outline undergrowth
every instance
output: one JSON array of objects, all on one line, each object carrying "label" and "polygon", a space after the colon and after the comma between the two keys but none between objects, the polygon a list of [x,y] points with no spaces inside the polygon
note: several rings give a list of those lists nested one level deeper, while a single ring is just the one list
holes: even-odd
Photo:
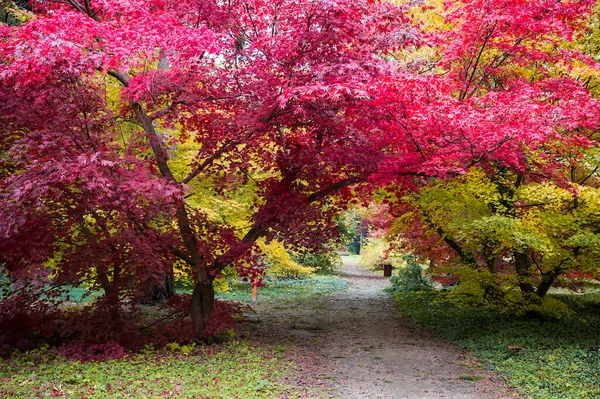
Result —
[{"label": "undergrowth", "polygon": [[596,296],[561,296],[556,299],[566,302],[575,314],[571,317],[558,320],[517,318],[491,310],[464,307],[458,308],[445,300],[445,293],[435,292],[396,293],[395,298],[400,311],[431,330],[467,349],[488,365],[504,374],[509,383],[531,398],[565,398],[573,399],[595,398],[600,397],[600,343],[598,336],[600,329],[600,305]]},{"label": "undergrowth", "polygon": [[[5,308],[0,307],[0,356],[9,357],[17,350],[26,351],[46,345],[56,349],[61,355],[81,362],[119,359],[130,353],[138,352],[148,345],[159,348],[173,341],[185,344],[195,341],[199,338],[194,331],[191,321],[187,316],[191,298],[190,294],[181,294],[172,298],[149,313],[129,304],[128,310],[120,303],[114,303],[103,297],[91,302],[68,308],[60,309],[45,306],[13,308],[19,311],[1,312]],[[215,302],[213,313],[200,338],[211,341],[218,340],[220,335],[238,327],[234,317],[242,314],[247,305],[235,302],[219,300]]]},{"label": "undergrowth", "polygon": [[0,398],[51,398],[173,398],[222,399],[295,398],[303,397],[298,388],[285,384],[285,376],[293,372],[293,366],[289,361],[278,358],[276,354],[260,348],[250,346],[244,342],[234,341],[225,346],[190,346],[168,345],[161,351],[151,350],[117,360],[83,363],[66,359],[53,350],[41,349],[14,356],[9,360],[0,360]]},{"label": "undergrowth", "polygon": [[[129,303],[113,303],[104,297],[91,299],[79,290],[72,290],[76,295],[66,292],[71,305],[58,307],[59,303],[48,300],[42,303],[49,306],[28,306],[27,297],[21,302],[0,304],[13,307],[6,311],[0,305],[0,356],[9,357],[16,350],[27,351],[47,344],[62,355],[81,362],[119,359],[131,353],[137,353],[147,344],[159,349],[171,341],[185,344],[196,341],[198,337],[195,333],[189,318],[190,294],[184,292],[172,298],[160,307],[141,308]],[[249,309],[244,302],[251,302],[251,285],[238,280],[229,292],[220,294],[211,317],[200,338],[207,342],[220,342],[235,334],[234,330],[240,326],[241,314]],[[346,288],[347,281],[334,276],[317,276],[312,278],[264,281],[264,287],[259,288],[259,301],[274,300],[278,301],[293,300]],[[14,296],[14,301],[18,300],[21,296]]]}]

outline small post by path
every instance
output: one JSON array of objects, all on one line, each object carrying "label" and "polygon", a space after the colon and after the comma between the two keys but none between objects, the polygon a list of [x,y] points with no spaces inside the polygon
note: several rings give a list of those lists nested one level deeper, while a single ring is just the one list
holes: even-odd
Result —
[{"label": "small post by path", "polygon": [[386,262],[383,264],[384,270],[384,277],[391,277],[392,273],[392,266],[391,262]]},{"label": "small post by path", "polygon": [[252,303],[256,303],[257,299],[257,287],[256,278],[252,278],[252,297],[251,301]]}]

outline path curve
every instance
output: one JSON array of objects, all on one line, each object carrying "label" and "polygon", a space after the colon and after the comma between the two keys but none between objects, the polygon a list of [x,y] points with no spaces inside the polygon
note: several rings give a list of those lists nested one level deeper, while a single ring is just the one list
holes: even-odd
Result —
[{"label": "path curve", "polygon": [[[298,367],[292,383],[302,386],[320,387],[325,393],[324,397],[348,399],[391,399],[408,398],[415,399],[438,398],[473,399],[516,398],[501,378],[488,371],[482,370],[457,347],[432,334],[425,331],[410,320],[399,316],[391,297],[381,291],[389,284],[387,279],[366,271],[344,256],[344,263],[339,275],[350,282],[347,290],[314,298],[301,302],[282,302],[278,304],[257,304],[256,309],[261,319],[254,337],[261,344],[272,345],[296,360]],[[467,381],[464,377],[474,375],[486,377],[477,381]]]}]

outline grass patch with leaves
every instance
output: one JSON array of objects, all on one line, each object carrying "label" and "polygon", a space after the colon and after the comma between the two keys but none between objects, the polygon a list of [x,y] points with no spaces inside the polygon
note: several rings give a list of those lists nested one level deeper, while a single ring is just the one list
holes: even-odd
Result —
[{"label": "grass patch with leaves", "polygon": [[112,361],[83,363],[67,360],[57,355],[55,351],[37,350],[15,356],[9,360],[0,360],[0,398],[52,398],[56,397],[79,398],[219,398],[228,399],[241,398],[245,399],[264,398],[294,398],[301,397],[300,389],[283,383],[285,376],[293,372],[293,365],[273,352],[249,346],[246,342],[234,341],[225,346],[192,347],[187,350],[177,345],[169,345],[159,352],[151,351]]},{"label": "grass patch with leaves", "polygon": [[600,332],[600,304],[597,296],[561,296],[556,298],[567,303],[575,313],[573,317],[557,320],[516,318],[489,309],[459,308],[444,300],[444,293],[433,292],[396,293],[396,302],[401,312],[433,331],[469,350],[486,364],[504,374],[509,383],[531,398],[564,398],[577,399],[600,397],[600,342],[597,337]]},{"label": "grass patch with leaves", "polygon": [[[265,287],[259,287],[257,297],[259,301],[267,300],[280,301],[284,301],[290,299],[296,300],[300,298],[342,290],[347,287],[348,282],[340,277],[334,276],[317,275],[312,277],[300,279],[276,279],[272,280],[266,279],[263,282]],[[245,302],[251,302],[251,284],[247,282],[229,282],[231,289],[228,293],[218,293],[217,298]]]}]

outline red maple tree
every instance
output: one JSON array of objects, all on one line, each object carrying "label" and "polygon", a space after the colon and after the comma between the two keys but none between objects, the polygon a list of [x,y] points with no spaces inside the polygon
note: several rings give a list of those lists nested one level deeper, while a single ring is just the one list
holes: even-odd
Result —
[{"label": "red maple tree", "polygon": [[[0,224],[2,259],[11,278],[31,281],[35,273],[49,273],[49,260],[59,263],[56,281],[76,281],[94,272],[107,294],[129,287],[132,279],[165,273],[176,258],[188,264],[198,280],[192,297],[191,314],[196,329],[200,332],[214,305],[213,277],[226,266],[245,258],[258,237],[277,238],[292,244],[315,245],[327,238],[334,225],[332,217],[346,207],[351,197],[348,186],[364,181],[377,169],[380,150],[386,143],[386,134],[376,122],[381,119],[373,101],[378,82],[396,71],[382,55],[417,43],[417,31],[405,15],[404,8],[385,2],[358,1],[313,2],[297,1],[105,1],[75,0],[37,4],[37,15],[23,26],[0,28],[2,135],[2,209],[5,216]],[[219,224],[186,205],[187,184],[196,179],[213,179],[218,190],[230,190],[232,180],[257,171],[269,176],[257,182],[257,198],[249,229],[240,237],[226,224]],[[191,140],[200,144],[186,176],[177,180],[169,164],[170,148],[178,140]],[[110,105],[112,81],[122,86],[117,109]],[[122,118],[137,126],[129,135],[120,131]],[[165,134],[171,127],[178,129],[177,140]],[[334,206],[324,204],[331,196],[339,197]]]}]

